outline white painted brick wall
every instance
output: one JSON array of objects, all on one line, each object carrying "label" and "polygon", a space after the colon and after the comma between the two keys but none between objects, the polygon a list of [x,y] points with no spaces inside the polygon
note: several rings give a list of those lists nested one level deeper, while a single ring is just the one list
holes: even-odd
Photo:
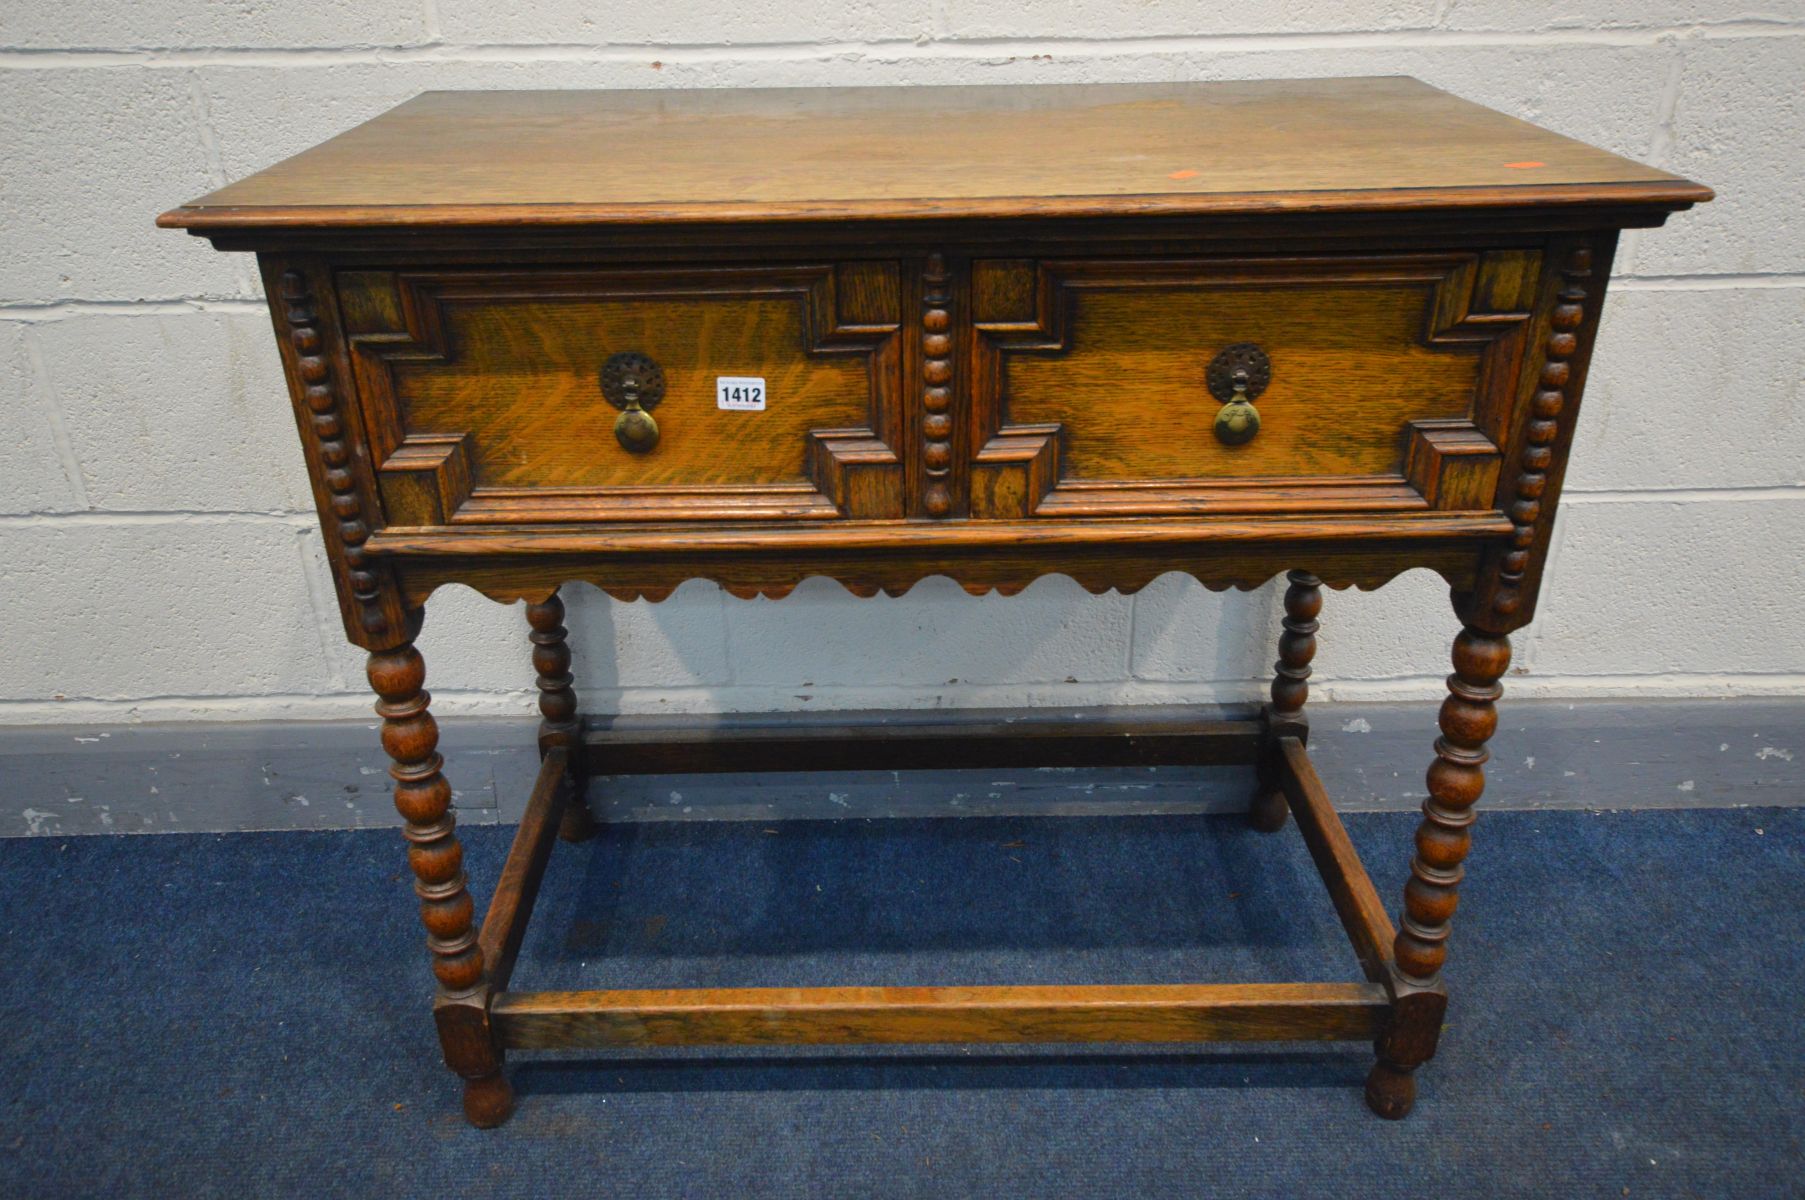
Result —
[{"label": "white painted brick wall", "polygon": [[[0,4],[0,722],[351,715],[364,711],[360,658],[341,639],[267,322],[248,262],[149,224],[160,210],[294,152],[425,89],[1069,82],[1408,73],[1505,111],[1712,183],[1720,200],[1623,244],[1541,615],[1519,640],[1514,694],[1805,694],[1805,396],[1805,0],[1760,0],[1727,8],[1697,0],[1257,0],[1226,6],[1175,0],[917,0],[683,0],[606,7],[576,0],[166,1],[75,5]],[[1133,597],[1088,595],[1064,578],[1041,580],[1016,599],[973,599],[939,578],[898,599],[858,600],[817,579],[783,602],[741,601],[694,581],[662,605],[612,603],[585,586],[570,589],[578,668],[594,709],[682,710],[1247,699],[1259,693],[1271,660],[1278,591],[1217,594],[1170,575]],[[1453,624],[1439,579],[1414,571],[1377,593],[1330,593],[1325,609],[1320,694],[1350,699],[1436,693]],[[435,599],[422,643],[442,711],[527,711],[530,681],[521,611],[452,587]]]}]

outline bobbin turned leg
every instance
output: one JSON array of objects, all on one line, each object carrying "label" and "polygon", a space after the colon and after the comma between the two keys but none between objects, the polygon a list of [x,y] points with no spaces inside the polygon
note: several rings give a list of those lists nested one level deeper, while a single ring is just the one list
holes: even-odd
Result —
[{"label": "bobbin turned leg", "polygon": [[1289,584],[1284,597],[1285,614],[1269,704],[1264,707],[1265,742],[1258,764],[1258,783],[1249,814],[1250,825],[1265,833],[1283,828],[1289,808],[1279,782],[1278,740],[1282,737],[1306,737],[1308,725],[1303,711],[1308,695],[1309,665],[1316,652],[1317,617],[1322,604],[1320,579],[1310,573],[1296,569],[1287,573]]},{"label": "bobbin turned leg", "polygon": [[465,1081],[464,1108],[470,1123],[485,1128],[501,1125],[513,1111],[513,1093],[502,1071],[503,1055],[491,1025],[488,1008],[490,992],[451,808],[451,787],[441,772],[437,725],[430,713],[423,658],[411,643],[369,654],[367,676],[379,699],[375,710],[383,719],[382,742],[392,761],[395,805],[406,822],[404,833],[438,986],[434,1010],[445,1060]]},{"label": "bobbin turned leg", "polygon": [[568,631],[563,624],[566,609],[556,591],[546,601],[528,605],[527,613],[533,646],[532,658],[536,672],[542,718],[538,739],[541,756],[557,745],[569,750],[570,790],[564,800],[559,827],[559,837],[572,843],[592,838],[598,829],[587,807],[581,723],[570,667],[571,655],[567,642]]},{"label": "bobbin turned leg", "polygon": [[1427,772],[1428,797],[1424,802],[1404,908],[1395,940],[1391,984],[1395,1002],[1391,1022],[1376,1043],[1377,1060],[1366,1083],[1366,1099],[1374,1113],[1396,1120],[1408,1114],[1415,1100],[1415,1069],[1434,1055],[1448,998],[1440,974],[1470,842],[1473,807],[1483,791],[1486,744],[1496,729],[1495,703],[1502,691],[1498,682],[1510,663],[1509,638],[1468,627],[1456,639],[1452,654],[1454,673],[1447,678],[1449,693],[1440,711],[1436,758]]}]

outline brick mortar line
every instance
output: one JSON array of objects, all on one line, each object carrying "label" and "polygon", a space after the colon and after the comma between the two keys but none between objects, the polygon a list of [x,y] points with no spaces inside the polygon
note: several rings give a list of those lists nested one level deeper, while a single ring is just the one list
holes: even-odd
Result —
[{"label": "brick mortar line", "polygon": [[[961,704],[940,705],[945,689],[927,686],[873,688],[850,685],[812,689],[817,699],[846,701],[780,708],[723,708],[719,702],[788,694],[793,689],[780,685],[697,685],[578,688],[588,711],[640,716],[719,712],[725,715],[751,715],[763,712],[830,713],[871,707],[871,697],[881,693],[894,711],[951,713],[1009,703],[1011,698],[1059,692],[1071,695],[1071,704],[1047,707],[1093,708],[1136,702],[1122,698],[1141,694],[1140,704],[1189,703],[1235,707],[1258,703],[1263,680],[1099,680],[1090,685],[1066,685],[1051,681],[984,685],[959,689]],[[289,719],[376,723],[362,711],[369,696],[361,690],[298,693],[158,695],[121,699],[74,698],[0,700],[0,726],[87,724],[109,717],[129,717],[112,723],[151,724],[169,720],[217,720],[216,711],[232,721],[262,721],[287,714]],[[1618,691],[1652,699],[1702,699],[1722,696],[1777,697],[1805,695],[1805,674],[1790,672],[1673,672],[1512,675],[1505,680],[1506,693],[1519,699],[1601,699]],[[1383,702],[1440,692],[1443,673],[1342,680],[1313,678],[1313,700],[1338,703]],[[434,689],[434,712],[440,716],[532,716],[535,693],[528,689]],[[718,703],[670,706],[671,698]],[[643,702],[645,707],[623,706],[621,701]],[[61,719],[31,716],[56,713]]]},{"label": "brick mortar line", "polygon": [[1671,275],[1637,275],[1615,276],[1610,281],[1611,291],[1669,291],[1780,290],[1805,287],[1805,272],[1769,272],[1771,273]]},{"label": "brick mortar line", "polygon": [[818,59],[860,54],[921,59],[1011,56],[1025,58],[1052,49],[1069,56],[1134,53],[1239,52],[1322,48],[1543,47],[1563,45],[1654,46],[1670,40],[1740,40],[1805,36],[1805,21],[1739,20],[1588,29],[1450,30],[1413,26],[1389,30],[1300,31],[1295,33],[1141,34],[1129,37],[898,37],[869,40],[720,43],[417,42],[398,45],[157,47],[0,47],[0,68],[37,69],[131,66],[162,68],[225,66],[572,61],[635,61],[656,55],[664,64]]},{"label": "brick mortar line", "polygon": [[[123,510],[86,509],[55,512],[0,513],[0,530],[43,525],[91,525],[103,528],[160,524],[215,524],[248,523],[282,525],[312,530],[319,517],[309,510]],[[1730,503],[1805,500],[1805,484],[1703,488],[1566,490],[1563,504],[1578,507],[1609,504]]]},{"label": "brick mortar line", "polygon": [[39,512],[0,514],[0,531],[41,525],[46,526],[90,525],[102,527],[124,527],[163,524],[198,524],[247,523],[280,525],[307,528],[317,527],[318,514],[310,511],[259,510],[101,510],[89,509],[63,512]]},{"label": "brick mortar line", "polygon": [[1694,488],[1598,489],[1594,490],[1568,489],[1562,493],[1562,508],[1611,504],[1704,502],[1711,503],[1738,502],[1756,502],[1805,499],[1805,484],[1783,484]]},{"label": "brick mortar line", "polygon": [[37,301],[0,301],[0,320],[34,324],[94,316],[151,316],[214,313],[267,316],[268,308],[264,299],[248,294],[242,297],[196,297],[105,300],[85,299],[68,299]]},{"label": "brick mortar line", "polygon": [[[127,299],[0,300],[0,322],[41,323],[92,316],[148,316],[202,313],[267,316],[267,301],[249,293],[243,296],[209,296]],[[1805,272],[1782,271],[1768,273],[1645,275],[1613,276],[1610,286],[1615,291],[1669,291],[1784,290],[1805,288]]]}]

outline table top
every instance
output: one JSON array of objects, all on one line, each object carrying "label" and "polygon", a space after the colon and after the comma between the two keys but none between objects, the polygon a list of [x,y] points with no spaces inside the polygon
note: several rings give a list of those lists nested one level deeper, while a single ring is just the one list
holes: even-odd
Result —
[{"label": "table top", "polygon": [[1683,206],[1711,198],[1710,189],[1452,96],[1411,78],[1384,77],[1129,85],[427,93],[312,149],[165,214],[158,223],[202,233],[233,228],[588,224],[732,220],[883,219],[1477,208],[1586,204]]}]

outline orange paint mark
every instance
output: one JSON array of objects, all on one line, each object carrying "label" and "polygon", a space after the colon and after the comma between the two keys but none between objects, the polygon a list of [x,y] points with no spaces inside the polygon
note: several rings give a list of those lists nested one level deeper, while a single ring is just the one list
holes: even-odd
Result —
[{"label": "orange paint mark", "polygon": [[1169,174],[1168,178],[1175,180],[1188,180],[1196,177],[1201,173],[1193,169],[1182,169]]},{"label": "orange paint mark", "polygon": [[1505,167],[1511,169],[1531,169],[1544,167],[1546,163],[1539,161],[1530,160],[1526,161],[1512,162],[1504,164]]}]

